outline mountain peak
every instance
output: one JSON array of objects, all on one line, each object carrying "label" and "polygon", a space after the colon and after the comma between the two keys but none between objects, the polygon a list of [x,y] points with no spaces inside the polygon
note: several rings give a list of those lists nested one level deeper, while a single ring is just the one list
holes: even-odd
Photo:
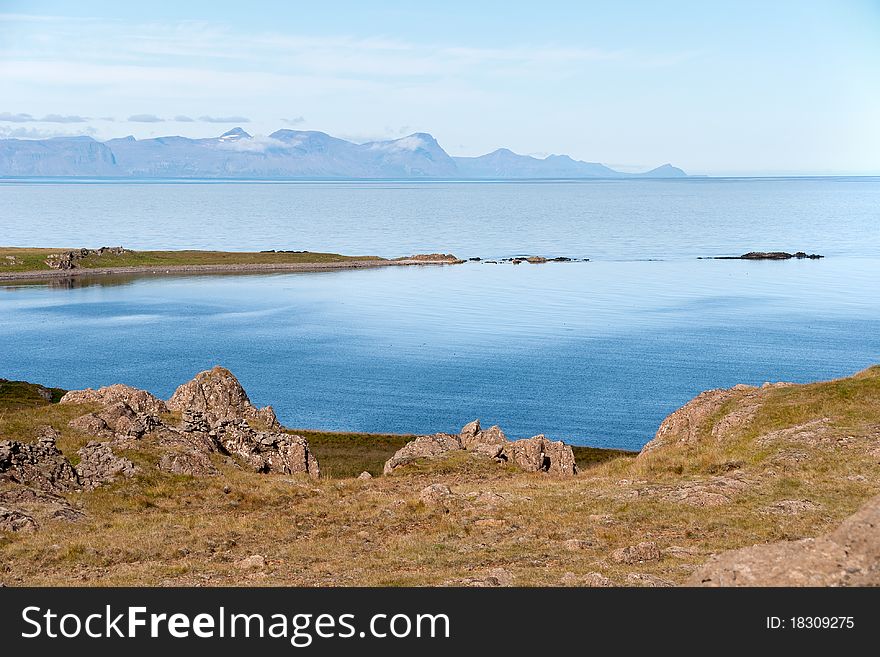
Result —
[{"label": "mountain peak", "polygon": [[666,163],[651,170],[638,175],[646,177],[658,177],[662,178],[685,177],[687,176],[686,172],[679,168],[674,166],[670,163]]},{"label": "mountain peak", "polygon": [[222,134],[219,138],[227,140],[245,138],[252,138],[252,136],[240,127],[235,127]]}]

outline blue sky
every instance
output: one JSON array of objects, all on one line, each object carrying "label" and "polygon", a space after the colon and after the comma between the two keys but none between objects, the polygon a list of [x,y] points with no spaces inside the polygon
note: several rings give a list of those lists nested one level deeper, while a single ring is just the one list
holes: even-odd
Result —
[{"label": "blue sky", "polygon": [[0,0],[0,136],[35,137],[86,133],[100,139],[131,134],[139,138],[171,134],[209,137],[239,124],[253,134],[267,134],[281,127],[318,130],[359,141],[430,131],[451,155],[479,155],[502,146],[538,156],[559,152],[633,171],[671,162],[697,174],[880,174],[880,0],[740,2],[352,2],[21,2]]}]

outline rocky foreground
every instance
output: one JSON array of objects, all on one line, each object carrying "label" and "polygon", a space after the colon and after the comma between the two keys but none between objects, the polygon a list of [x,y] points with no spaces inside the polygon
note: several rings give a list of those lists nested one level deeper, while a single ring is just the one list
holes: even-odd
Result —
[{"label": "rocky foreground", "polygon": [[542,436],[510,441],[499,427],[470,422],[459,433],[386,440],[384,467],[365,466],[359,476],[336,477],[345,450],[349,470],[364,446],[307,432],[313,440],[281,426],[271,408],[256,408],[232,373],[220,367],[199,374],[166,400],[124,385],[58,394],[35,385],[31,401],[20,389],[0,380],[0,584],[196,585],[580,585],[863,585],[880,583],[880,442],[880,367],[847,379],[810,385],[776,384],[707,391],[668,417],[637,458],[610,453],[600,462],[578,464],[575,449]]}]

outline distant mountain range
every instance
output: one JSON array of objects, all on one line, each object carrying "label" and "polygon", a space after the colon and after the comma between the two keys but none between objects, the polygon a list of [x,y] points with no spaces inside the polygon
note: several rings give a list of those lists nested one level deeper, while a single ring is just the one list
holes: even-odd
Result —
[{"label": "distant mountain range", "polygon": [[240,128],[235,128],[218,137],[196,139],[174,136],[138,140],[131,136],[101,142],[88,137],[62,137],[40,140],[0,139],[0,177],[117,177],[285,179],[298,178],[393,178],[489,179],[672,178],[688,176],[680,169],[667,164],[643,173],[631,174],[616,171],[602,164],[575,160],[565,155],[553,155],[541,159],[501,149],[479,157],[450,157],[429,133],[416,133],[399,139],[358,144],[315,131],[279,130],[266,137],[254,137]]}]

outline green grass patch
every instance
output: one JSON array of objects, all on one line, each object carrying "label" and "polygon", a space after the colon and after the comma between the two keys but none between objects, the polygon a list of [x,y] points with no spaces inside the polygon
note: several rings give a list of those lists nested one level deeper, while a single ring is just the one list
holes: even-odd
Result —
[{"label": "green grass patch", "polygon": [[416,436],[412,435],[356,433],[290,429],[289,433],[299,435],[307,439],[312,450],[319,462],[322,474],[327,477],[338,478],[355,477],[365,470],[375,476],[381,475],[385,463],[395,452]]},{"label": "green grass patch", "polygon": [[60,388],[50,388],[37,384],[21,381],[13,381],[5,379],[0,379],[0,409],[17,409],[42,406],[58,402],[67,391]]}]

